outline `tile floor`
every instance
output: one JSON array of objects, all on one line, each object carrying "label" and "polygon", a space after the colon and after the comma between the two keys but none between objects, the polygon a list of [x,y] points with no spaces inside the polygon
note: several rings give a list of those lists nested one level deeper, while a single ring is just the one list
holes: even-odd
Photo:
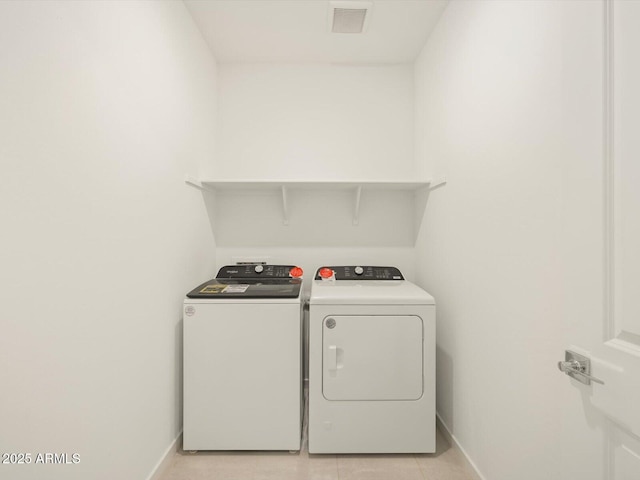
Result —
[{"label": "tile floor", "polygon": [[443,434],[437,431],[437,451],[433,454],[381,455],[309,455],[304,438],[302,452],[293,454],[285,452],[200,452],[193,454],[181,451],[177,453],[161,480],[409,480],[479,480],[460,451],[449,443]]}]

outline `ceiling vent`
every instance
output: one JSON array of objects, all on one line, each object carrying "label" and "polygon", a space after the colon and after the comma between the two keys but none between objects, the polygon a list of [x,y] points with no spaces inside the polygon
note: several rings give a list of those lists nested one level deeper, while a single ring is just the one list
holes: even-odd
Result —
[{"label": "ceiling vent", "polygon": [[372,2],[366,1],[352,0],[354,1],[329,1],[329,30],[334,33],[362,33],[366,32],[370,20],[372,7]]}]

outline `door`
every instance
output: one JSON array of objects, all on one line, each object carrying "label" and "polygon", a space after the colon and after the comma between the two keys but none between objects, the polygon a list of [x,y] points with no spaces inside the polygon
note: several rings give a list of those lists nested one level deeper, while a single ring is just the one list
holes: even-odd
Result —
[{"label": "door", "polygon": [[[607,1],[601,2],[567,2],[565,50],[567,76],[565,118],[567,147],[565,184],[564,225],[566,288],[565,296],[567,348],[590,359],[592,376],[603,382],[586,385],[567,376],[562,404],[563,438],[560,458],[564,479],[640,480],[640,53],[640,1]],[[564,352],[559,352],[559,360],[564,360]]]},{"label": "door", "polygon": [[328,400],[418,400],[423,395],[423,323],[420,317],[412,315],[397,316],[371,315],[335,316],[326,317],[323,322],[323,395]]}]

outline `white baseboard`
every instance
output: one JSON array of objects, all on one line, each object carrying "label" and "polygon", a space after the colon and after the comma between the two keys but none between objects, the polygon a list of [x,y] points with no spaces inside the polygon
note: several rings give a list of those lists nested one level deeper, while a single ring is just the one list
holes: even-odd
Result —
[{"label": "white baseboard", "polygon": [[450,444],[455,445],[456,448],[459,449],[468,463],[469,467],[476,473],[481,480],[487,480],[480,472],[476,465],[469,456],[466,451],[462,446],[457,439],[451,432],[447,425],[443,421],[439,414],[436,412],[436,422],[437,426]]},{"label": "white baseboard", "polygon": [[182,430],[178,435],[168,447],[162,457],[153,469],[151,473],[147,478],[147,480],[159,480],[168,469],[169,468],[176,453],[179,449],[182,442]]}]

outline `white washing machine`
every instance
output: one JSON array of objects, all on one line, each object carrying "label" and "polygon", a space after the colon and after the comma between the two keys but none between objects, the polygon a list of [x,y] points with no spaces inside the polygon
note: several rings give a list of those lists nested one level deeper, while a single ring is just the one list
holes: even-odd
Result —
[{"label": "white washing machine", "polygon": [[215,278],[199,286],[188,294],[184,302],[184,376],[183,449],[188,450],[300,450],[303,400],[302,389],[301,269],[293,266],[273,265],[233,265],[223,267]]},{"label": "white washing machine", "polygon": [[398,268],[367,266],[332,266],[319,269],[311,286],[309,332],[309,453],[429,453],[435,451],[435,302],[432,296],[414,284],[405,280]]}]

